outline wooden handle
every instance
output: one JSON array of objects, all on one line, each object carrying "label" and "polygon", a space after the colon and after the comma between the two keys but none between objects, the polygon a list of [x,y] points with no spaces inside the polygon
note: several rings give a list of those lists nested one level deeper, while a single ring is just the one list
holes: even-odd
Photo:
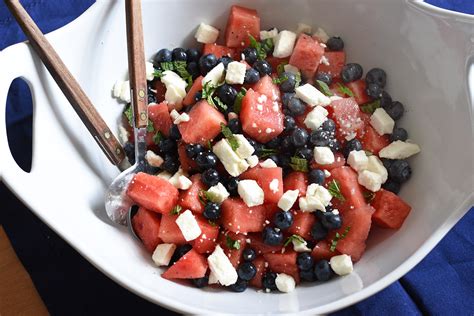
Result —
[{"label": "wooden handle", "polygon": [[31,45],[34,49],[80,118],[108,158],[113,164],[118,166],[125,159],[125,154],[121,145],[102,118],[78,83],[74,78],[51,45],[18,0],[4,0],[12,14],[28,38]]},{"label": "wooden handle", "polygon": [[132,105],[134,110],[135,124],[136,128],[143,128],[147,126],[148,122],[147,95],[147,89],[146,72],[144,46],[141,5],[141,0],[125,0],[126,10],[127,38],[129,72],[130,82],[132,101]]}]

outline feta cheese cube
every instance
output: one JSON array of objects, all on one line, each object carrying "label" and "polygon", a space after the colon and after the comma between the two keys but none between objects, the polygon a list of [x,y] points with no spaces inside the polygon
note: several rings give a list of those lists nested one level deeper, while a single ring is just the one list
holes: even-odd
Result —
[{"label": "feta cheese cube", "polygon": [[290,64],[286,64],[285,66],[284,64],[284,70],[285,72],[289,72],[294,74],[296,75],[300,73],[299,69],[296,67]]},{"label": "feta cheese cube", "polygon": [[289,211],[292,207],[298,198],[299,192],[298,188],[295,190],[287,190],[281,197],[278,202],[278,207],[283,210],[285,211]]},{"label": "feta cheese cube", "polygon": [[334,256],[330,259],[330,264],[332,269],[336,274],[341,276],[349,274],[353,271],[353,266],[352,262],[351,257],[345,254]]},{"label": "feta cheese cube", "polygon": [[169,104],[174,105],[177,109],[181,109],[182,103],[186,95],[186,91],[172,85],[173,86],[167,86],[166,89],[165,95],[165,99]]},{"label": "feta cheese cube", "polygon": [[175,86],[179,91],[183,90],[185,91],[187,86],[187,82],[181,78],[178,74],[172,71],[168,70],[164,71],[161,78],[161,82],[168,88],[170,86]]},{"label": "feta cheese cube", "polygon": [[209,274],[209,277],[208,284],[218,284],[219,282],[215,273],[211,271]]},{"label": "feta cheese cube", "polygon": [[264,30],[265,31],[260,31],[260,39],[263,40],[267,39],[272,38],[272,39],[278,35],[278,29],[274,28],[268,31]]},{"label": "feta cheese cube", "polygon": [[178,118],[180,115],[178,111],[175,110],[177,109],[173,109],[170,113],[170,116],[173,121],[178,119]]},{"label": "feta cheese cube", "polygon": [[319,198],[315,196],[308,196],[304,197],[300,197],[299,200],[299,207],[301,211],[306,212],[313,212],[317,210],[319,210],[325,212],[326,208],[325,207]]},{"label": "feta cheese cube", "polygon": [[130,82],[130,81],[126,80],[128,81],[124,81],[121,87],[120,96],[119,98],[123,101],[127,103],[130,103],[131,101]]},{"label": "feta cheese cube", "polygon": [[314,148],[314,158],[316,162],[317,163],[321,165],[331,164],[334,163],[335,159],[334,155],[330,148],[328,147],[318,147],[318,146]]},{"label": "feta cheese cube", "polygon": [[149,62],[146,62],[145,66],[146,70],[146,78],[148,81],[152,81],[154,78],[154,68],[153,63]]},{"label": "feta cheese cube", "polygon": [[236,177],[248,169],[249,165],[245,160],[241,159],[231,147],[226,139],[222,139],[222,140],[216,143],[212,148],[212,150],[219,159],[228,173],[232,176]]},{"label": "feta cheese cube", "polygon": [[[313,190],[314,189],[310,189],[311,186],[316,186],[315,188],[311,195],[312,196],[316,198],[320,201],[322,205],[327,206],[328,206],[332,198],[332,196],[328,190],[323,186],[316,184],[311,184],[308,188],[309,190]],[[307,195],[308,197],[308,192]]]},{"label": "feta cheese cube", "polygon": [[164,161],[162,157],[154,153],[153,151],[149,150],[146,153],[145,158],[150,166],[156,167],[160,167]]},{"label": "feta cheese cube", "polygon": [[374,112],[370,118],[370,124],[372,125],[379,135],[390,134],[393,132],[393,129],[395,125],[395,121],[391,118],[383,108],[377,108]]},{"label": "feta cheese cube", "polygon": [[288,293],[293,291],[295,288],[295,284],[296,286],[295,280],[289,275],[282,273],[278,273],[276,278],[275,281],[276,286],[278,290],[284,293]]},{"label": "feta cheese cube", "polygon": [[380,158],[397,159],[405,159],[414,155],[420,152],[421,150],[417,144],[400,141],[393,142],[381,150],[380,149],[379,156]]},{"label": "feta cheese cube", "polygon": [[279,181],[278,179],[274,179],[270,182],[269,186],[270,190],[274,193],[277,193],[279,190]]},{"label": "feta cheese cube", "polygon": [[163,171],[158,174],[156,176],[163,179],[168,180],[172,177],[172,173],[171,175],[170,173],[166,171]]},{"label": "feta cheese cube", "polygon": [[278,35],[273,38],[274,44],[274,49],[273,56],[279,58],[283,58],[288,57],[292,54],[295,44],[297,36],[294,32],[283,30]]},{"label": "feta cheese cube", "polygon": [[197,222],[194,216],[190,210],[186,210],[185,212],[181,213],[175,221],[178,226],[180,229],[186,241],[191,241],[197,238],[201,235],[202,232],[200,227]]},{"label": "feta cheese cube", "polygon": [[225,68],[223,63],[219,63],[219,64],[209,71],[203,79],[202,82],[203,86],[208,83],[213,84],[211,85],[216,86],[221,82],[224,75]]},{"label": "feta cheese cube", "polygon": [[319,106],[314,107],[312,111],[308,113],[304,121],[305,126],[312,130],[316,130],[321,127],[321,126],[327,119],[328,112],[324,107],[317,105]]},{"label": "feta cheese cube", "polygon": [[271,159],[267,159],[259,164],[263,168],[274,168],[278,167],[275,162]]},{"label": "feta cheese cube", "polygon": [[223,184],[219,182],[218,184],[209,188],[207,192],[211,201],[212,202],[220,204],[230,196],[229,192],[227,190]]},{"label": "feta cheese cube", "polygon": [[367,169],[368,163],[368,158],[365,152],[365,151],[362,150],[358,151],[354,150],[350,152],[348,157],[347,162],[354,170],[358,172]]},{"label": "feta cheese cube", "polygon": [[367,170],[376,173],[380,175],[382,179],[382,183],[386,182],[388,177],[388,173],[387,170],[380,159],[376,156],[372,155],[368,157],[368,159]]},{"label": "feta cheese cube", "polygon": [[118,98],[120,98],[121,92],[122,92],[122,88],[124,81],[120,80],[117,80],[114,85],[112,91],[113,97]]},{"label": "feta cheese cube", "polygon": [[331,100],[321,92],[312,85],[308,83],[301,86],[300,86],[295,89],[296,95],[296,97],[300,99],[304,102],[313,107],[318,105],[325,106],[329,105],[331,102]]},{"label": "feta cheese cube", "polygon": [[119,128],[119,138],[122,144],[124,144],[128,142],[129,138],[129,132],[125,129],[123,125],[119,125],[118,130]]},{"label": "feta cheese cube", "polygon": [[224,252],[220,245],[217,245],[214,251],[207,259],[211,272],[215,277],[221,285],[228,286],[237,282],[238,276],[236,271],[229,259]]},{"label": "feta cheese cube", "polygon": [[184,170],[180,167],[176,173],[170,178],[168,180],[174,187],[179,188],[179,177],[183,175],[185,175],[184,172]]},{"label": "feta cheese cube", "polygon": [[312,35],[315,36],[323,43],[327,43],[328,39],[330,38],[324,29],[323,29],[319,27],[318,28],[314,34]]},{"label": "feta cheese cube", "polygon": [[374,172],[366,170],[364,170],[358,174],[358,183],[367,189],[373,192],[376,192],[380,190],[383,181],[382,180],[382,176]]},{"label": "feta cheese cube", "polygon": [[192,186],[192,182],[190,179],[183,175],[180,175],[178,178],[178,184],[177,188],[182,190],[186,190],[190,188]]},{"label": "feta cheese cube", "polygon": [[298,35],[302,33],[309,34],[313,33],[312,32],[312,27],[310,25],[303,23],[298,23],[297,27],[297,31],[296,32]]},{"label": "feta cheese cube", "polygon": [[177,125],[183,122],[188,122],[190,119],[189,115],[186,113],[184,112],[182,113],[175,119],[173,123],[176,125]]},{"label": "feta cheese cube", "polygon": [[292,239],[293,248],[295,252],[309,252],[313,251],[311,249],[307,247],[307,243],[306,241],[302,242],[298,240],[295,238]]},{"label": "feta cheese cube", "polygon": [[241,180],[238,184],[238,192],[240,196],[246,204],[246,205],[250,207],[255,206],[262,205],[264,201],[264,192],[260,186],[259,186],[255,180]]},{"label": "feta cheese cube", "polygon": [[154,251],[152,257],[152,259],[157,266],[167,266],[169,263],[176,248],[176,244],[164,243],[163,244],[159,244]]},{"label": "feta cheese cube", "polygon": [[259,160],[258,156],[254,155],[253,155],[246,159],[246,160],[249,165],[250,168],[252,168],[258,165],[259,161]]},{"label": "feta cheese cube", "polygon": [[325,169],[323,170],[326,178],[330,177],[331,175],[331,173],[327,170]]},{"label": "feta cheese cube", "polygon": [[232,62],[228,64],[228,65],[225,79],[228,84],[243,84],[244,82],[246,71],[246,65],[243,63],[235,61]]},{"label": "feta cheese cube", "polygon": [[253,147],[243,134],[234,134],[235,139],[236,139],[239,146],[236,150],[237,155],[241,158],[244,159],[248,158],[253,155],[255,151],[254,147]]},{"label": "feta cheese cube", "polygon": [[219,30],[216,28],[210,25],[204,24],[206,23],[201,23],[198,28],[195,34],[195,36],[196,40],[200,43],[207,44],[212,44],[216,42],[218,38],[219,34]]},{"label": "feta cheese cube", "polygon": [[323,64],[327,66],[331,66],[330,65],[329,61],[326,56],[322,56],[320,60],[320,64]]}]

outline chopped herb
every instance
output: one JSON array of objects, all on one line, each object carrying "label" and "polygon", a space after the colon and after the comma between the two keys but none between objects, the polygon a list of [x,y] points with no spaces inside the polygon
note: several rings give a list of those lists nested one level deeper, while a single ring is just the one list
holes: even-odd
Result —
[{"label": "chopped herb", "polygon": [[288,64],[288,62],[284,62],[280,63],[277,67],[277,72],[278,76],[279,76],[285,71],[284,66]]},{"label": "chopped herb", "polygon": [[204,196],[206,200],[206,201],[210,201],[213,202],[219,198],[215,195],[216,194],[208,191],[204,191],[204,190],[202,191]]},{"label": "chopped herb", "polygon": [[205,190],[200,190],[198,194],[198,197],[200,202],[204,207],[207,203],[206,192]]},{"label": "chopped herb", "polygon": [[164,71],[168,71],[166,70],[172,71],[174,70],[174,66],[173,62],[161,62],[160,64],[161,68]]},{"label": "chopped herb", "polygon": [[237,140],[232,132],[229,127],[228,127],[223,123],[221,123],[221,131],[222,133],[229,143],[231,147],[235,152],[239,146],[239,144]]},{"label": "chopped herb", "polygon": [[273,81],[274,84],[280,84],[288,80],[288,77],[286,76],[281,76],[283,77],[274,78]]},{"label": "chopped herb", "polygon": [[367,103],[361,106],[360,107],[361,111],[367,114],[372,114],[374,113],[376,109],[381,107],[380,100],[381,99],[378,99],[374,101],[373,102]]},{"label": "chopped herb", "polygon": [[206,99],[208,103],[216,108],[221,107],[224,111],[227,110],[227,105],[222,102],[219,98],[215,97],[214,96],[215,93],[217,88],[226,82],[219,83],[217,86],[214,85],[209,81],[203,85],[202,94],[202,99]]},{"label": "chopped herb", "polygon": [[372,152],[368,150],[364,150],[364,151],[367,157],[368,156],[372,156],[374,154]]},{"label": "chopped herb", "polygon": [[153,137],[153,141],[157,146],[163,138],[164,138],[162,133],[159,131],[157,131]]},{"label": "chopped herb", "polygon": [[287,238],[287,239],[284,244],[284,247],[288,246],[288,245],[294,241],[296,241],[302,244],[307,242],[300,236],[294,234]]},{"label": "chopped herb", "polygon": [[273,155],[279,154],[277,153],[279,152],[275,149],[263,148],[256,153],[259,158],[267,158]]},{"label": "chopped herb", "polygon": [[212,144],[210,140],[208,140],[207,143],[207,147],[210,151],[212,148]]},{"label": "chopped herb", "polygon": [[[253,36],[249,34],[250,42],[250,47],[255,48],[257,52],[257,57],[259,60],[263,60],[267,58],[267,52],[263,46],[261,42],[260,44]],[[273,45],[273,42],[272,43]]]},{"label": "chopped herb", "polygon": [[233,108],[235,113],[239,114],[241,110],[242,102],[243,99],[246,94],[247,90],[246,89],[242,87],[240,91],[238,93],[235,100]]},{"label": "chopped herb", "polygon": [[240,249],[241,245],[239,240],[233,240],[231,237],[227,236],[226,237],[226,244],[229,249],[236,249],[236,250]]},{"label": "chopped herb", "polygon": [[179,215],[182,209],[183,208],[179,205],[177,205],[171,210],[170,214],[173,215]]},{"label": "chopped herb", "polygon": [[331,241],[330,250],[332,252],[334,252],[336,249],[338,241],[344,239],[347,235],[351,228],[349,225],[348,227],[346,227],[344,232],[342,235],[338,233],[336,233],[335,238]]},{"label": "chopped herb", "polygon": [[133,110],[130,104],[128,104],[125,109],[123,113],[123,115],[127,118],[127,122],[128,120],[130,126],[133,126]]},{"label": "chopped herb", "polygon": [[295,74],[296,80],[295,86],[296,88],[299,87],[302,81],[301,74],[300,72],[299,72]]},{"label": "chopped herb", "polygon": [[162,78],[163,74],[163,71],[156,69],[154,69],[153,76],[158,78]]},{"label": "chopped herb", "polygon": [[328,186],[328,190],[332,196],[338,199],[343,202],[344,200],[345,202],[345,198],[342,193],[341,193],[339,184],[337,180],[333,179],[329,184]]},{"label": "chopped herb", "polygon": [[273,51],[274,49],[274,43],[272,38],[268,38],[266,39],[261,41],[261,43],[263,50],[267,53],[269,53]]},{"label": "chopped herb", "polygon": [[182,79],[186,81],[188,85],[188,87],[191,87],[193,83],[193,79],[191,74],[187,71],[187,62],[185,61],[174,61],[173,64],[175,70],[179,75]]},{"label": "chopped herb", "polygon": [[229,108],[228,107],[224,102],[223,103],[221,99],[216,96],[212,98],[214,102],[214,104],[213,105],[218,107],[222,109],[224,111],[225,111]]},{"label": "chopped herb", "polygon": [[306,172],[308,172],[308,162],[306,159],[298,157],[291,157],[290,167],[295,171]]},{"label": "chopped herb", "polygon": [[343,84],[339,82],[338,85],[338,90],[342,93],[350,97],[354,97],[354,95],[352,91],[346,86]]},{"label": "chopped herb", "polygon": [[320,80],[317,80],[317,82],[320,88],[321,92],[327,96],[333,96],[333,94],[328,85],[324,82]]},{"label": "chopped herb", "polygon": [[365,199],[366,203],[368,203],[372,202],[375,197],[375,193],[373,192],[364,192],[363,195]]},{"label": "chopped herb", "polygon": [[155,131],[153,123],[151,120],[148,120],[147,128],[147,132],[150,132],[151,133]]},{"label": "chopped herb", "polygon": [[218,225],[213,221],[211,220],[208,220],[208,223],[212,226],[214,227]]}]

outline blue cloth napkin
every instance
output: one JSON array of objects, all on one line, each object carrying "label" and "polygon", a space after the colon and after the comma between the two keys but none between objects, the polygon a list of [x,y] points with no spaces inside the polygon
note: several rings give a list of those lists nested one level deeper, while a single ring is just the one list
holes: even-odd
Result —
[{"label": "blue cloth napkin", "polygon": [[[149,314],[153,313],[169,315],[173,313],[140,298],[117,285],[97,270],[38,219],[0,183],[0,221],[7,233],[20,259],[30,274],[36,287],[52,315],[104,315]],[[472,209],[427,257],[410,272],[401,279],[377,294],[357,304],[335,313],[335,315],[474,315],[474,238],[472,232],[474,225],[474,211]],[[11,149],[19,162],[27,170],[31,153],[31,131],[32,113],[28,98],[27,87],[16,82],[12,87],[8,102],[7,117]],[[45,34],[73,20],[95,2],[91,0],[25,0],[21,2]],[[24,36],[2,2],[0,6],[0,49],[24,40]],[[434,5],[461,12],[474,14],[474,0],[428,0]],[[121,303],[112,305],[112,300]]]}]

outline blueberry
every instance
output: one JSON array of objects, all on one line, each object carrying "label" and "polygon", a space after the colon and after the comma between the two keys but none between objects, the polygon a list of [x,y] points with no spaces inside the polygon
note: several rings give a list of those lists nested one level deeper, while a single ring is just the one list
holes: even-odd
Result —
[{"label": "blueberry", "polygon": [[162,153],[171,153],[176,151],[177,149],[177,142],[171,139],[162,139],[159,143],[159,148]]},{"label": "blueberry", "polygon": [[[324,216],[324,212],[320,211],[321,210],[317,210],[313,213],[320,222],[322,220]],[[332,213],[332,209],[333,210],[331,206],[327,206],[326,209],[326,211],[331,211]]]},{"label": "blueberry", "polygon": [[296,122],[294,118],[290,116],[285,116],[284,121],[284,125],[285,131],[289,131],[293,130],[296,126]]},{"label": "blueberry", "polygon": [[246,281],[250,281],[251,279],[255,277],[257,270],[255,266],[255,265],[250,262],[244,262],[239,266],[237,270],[238,276],[241,279]]},{"label": "blueberry", "polygon": [[247,289],[248,285],[248,282],[239,278],[236,283],[233,284],[228,287],[234,292],[238,292],[237,293],[243,292]]},{"label": "blueberry", "polygon": [[294,98],[295,97],[295,93],[284,93],[282,97],[282,103],[284,107],[288,107],[290,100]]},{"label": "blueberry", "polygon": [[[199,102],[202,98],[202,90],[197,92],[196,93],[194,99],[194,103],[195,103]],[[187,107],[190,108],[192,107]]]},{"label": "blueberry", "polygon": [[327,145],[333,152],[337,152],[340,151],[341,147],[340,143],[337,139],[333,138],[331,140],[330,138],[328,145]]},{"label": "blueberry", "polygon": [[275,213],[273,222],[275,226],[282,230],[285,230],[289,228],[293,223],[293,216],[291,212],[283,211],[277,211],[279,212]]},{"label": "blueberry", "polygon": [[203,288],[207,286],[208,284],[209,279],[208,276],[204,276],[204,277],[193,279],[192,278],[192,283],[198,288]]},{"label": "blueberry", "polygon": [[238,118],[234,118],[230,120],[229,120],[227,125],[232,132],[232,133],[236,134],[240,134],[242,130],[241,131],[241,126],[240,122]]},{"label": "blueberry", "polygon": [[171,266],[188,252],[192,249],[192,246],[188,244],[186,244],[177,247],[173,254],[169,264],[167,265],[170,266]]},{"label": "blueberry", "polygon": [[345,65],[344,65],[341,71],[341,77],[343,81],[343,82],[347,83],[355,81],[361,78],[363,74],[363,70],[362,66],[356,63],[350,63]]},{"label": "blueberry", "polygon": [[218,59],[217,64],[223,63],[221,64],[223,64],[225,69],[227,69],[228,64],[232,62],[234,60],[231,57],[227,56],[223,56]]},{"label": "blueberry", "polygon": [[172,52],[172,57],[173,61],[187,61],[187,57],[186,50],[182,48],[174,48]]},{"label": "blueberry", "polygon": [[169,134],[169,138],[172,140],[176,141],[180,140],[182,136],[181,135],[180,131],[177,125],[175,124],[173,124],[170,129]]},{"label": "blueberry", "polygon": [[397,182],[390,179],[388,179],[382,186],[382,188],[388,191],[390,191],[395,194],[397,194],[399,193],[401,188],[401,184]]},{"label": "blueberry", "polygon": [[267,272],[263,275],[262,280],[262,285],[264,289],[274,290],[278,290],[277,289],[275,281],[277,276],[276,273],[272,272]]},{"label": "blueberry", "polygon": [[305,146],[305,147],[298,148],[295,153],[295,156],[308,160],[308,161],[312,159],[313,157],[313,150]]},{"label": "blueberry", "polygon": [[131,165],[135,164],[135,147],[133,143],[129,142],[127,142],[126,144],[125,142],[124,149],[125,153]]},{"label": "blueberry", "polygon": [[313,146],[322,147],[328,146],[329,142],[331,139],[331,134],[324,130],[320,129],[319,129],[312,132],[309,141]]},{"label": "blueberry", "polygon": [[318,72],[316,75],[315,79],[321,81],[325,83],[329,86],[332,84],[332,75],[328,73],[324,72]]},{"label": "blueberry", "polygon": [[333,37],[329,38],[326,44],[329,50],[334,51],[342,51],[344,48],[344,44],[343,40],[339,37]]},{"label": "blueberry", "polygon": [[339,214],[335,214],[332,212],[327,211],[323,213],[323,216],[321,222],[322,225],[329,230],[333,230],[338,229],[342,227],[342,220]]},{"label": "blueberry", "polygon": [[349,141],[344,145],[343,152],[344,157],[348,157],[350,152],[354,150],[358,151],[362,150],[362,145],[360,141],[354,138],[355,139],[353,139]]},{"label": "blueberry", "polygon": [[201,56],[199,60],[199,67],[202,75],[204,76],[217,65],[217,59],[215,55],[213,54],[206,54],[208,55]]},{"label": "blueberry", "polygon": [[205,185],[210,187],[218,184],[220,180],[220,176],[217,170],[216,170],[212,168],[205,170],[201,175],[201,179],[202,181]]},{"label": "blueberry", "polygon": [[390,141],[393,142],[398,140],[402,141],[406,141],[408,137],[408,133],[407,132],[404,128],[396,127],[390,136]]},{"label": "blueberry", "polygon": [[194,62],[198,63],[201,56],[201,54],[199,50],[194,48],[191,48],[186,50],[187,59],[188,63],[193,62]]},{"label": "blueberry", "polygon": [[198,63],[193,61],[193,62],[188,63],[186,68],[189,74],[195,79],[200,76],[200,70],[198,64]]},{"label": "blueberry", "polygon": [[251,248],[245,248],[243,251],[242,256],[244,260],[245,261],[250,262],[256,259],[257,255],[255,250]]},{"label": "blueberry", "polygon": [[374,83],[369,83],[371,84],[367,84],[366,92],[368,96],[369,96],[376,99],[380,98],[382,95],[383,90],[379,85]]},{"label": "blueberry", "polygon": [[148,174],[153,175],[157,174],[160,170],[160,168],[149,165],[148,161],[146,159],[144,162],[145,166],[144,167],[144,172]]},{"label": "blueberry", "polygon": [[271,75],[272,71],[272,68],[270,64],[265,60],[259,60],[254,63],[253,68],[257,70],[262,77],[266,75]]},{"label": "blueberry", "polygon": [[395,160],[391,165],[389,169],[388,170],[389,178],[401,184],[409,180],[413,171],[406,160]]},{"label": "blueberry", "polygon": [[308,133],[305,129],[301,128],[297,127],[299,128],[295,128],[291,134],[291,140],[293,145],[298,148],[304,146],[307,142],[309,137]]},{"label": "blueberry", "polygon": [[238,185],[239,179],[236,177],[230,177],[225,181],[224,185],[231,196],[237,196],[238,194]]},{"label": "blueberry", "polygon": [[283,240],[283,236],[282,232],[278,229],[278,231],[274,228],[270,227],[266,226],[268,227],[265,227],[262,234],[263,238],[263,242],[268,245],[275,246],[279,245],[281,244]]},{"label": "blueberry", "polygon": [[318,281],[327,281],[333,276],[333,272],[331,269],[328,261],[323,259],[315,263],[314,272],[316,277]]},{"label": "blueberry", "polygon": [[249,65],[253,65],[257,60],[258,56],[257,55],[257,50],[254,48],[248,47],[244,49],[242,53],[244,54],[245,60]]},{"label": "blueberry", "polygon": [[303,115],[306,110],[306,105],[298,98],[294,97],[289,100],[287,107],[291,114],[291,115],[296,116]]},{"label": "blueberry", "polygon": [[313,269],[308,269],[310,270],[300,270],[299,274],[302,281],[311,282],[312,282],[316,281],[316,277],[315,277]]},{"label": "blueberry", "polygon": [[219,204],[211,202],[207,202],[204,208],[203,214],[204,218],[208,219],[209,220],[215,220],[219,219],[221,214],[221,210]]},{"label": "blueberry", "polygon": [[179,163],[176,158],[177,157],[171,156],[166,156],[162,165],[161,166],[162,169],[172,174],[176,173],[178,171],[179,167]]},{"label": "blueberry", "polygon": [[314,261],[310,253],[304,252],[300,253],[299,253],[297,257],[297,265],[300,270],[308,270],[313,268],[314,262]]},{"label": "blueberry", "polygon": [[187,144],[185,147],[185,152],[187,157],[191,159],[194,159],[197,155],[197,154],[194,149],[195,149],[195,145],[191,144]]},{"label": "blueberry", "polygon": [[267,158],[271,160],[277,165],[279,165],[279,159],[277,155],[272,155]]},{"label": "blueberry", "polygon": [[148,104],[152,104],[157,103],[157,99],[155,94],[153,93],[149,93],[148,96]]},{"label": "blueberry", "polygon": [[278,149],[281,143],[281,139],[282,140],[280,137],[276,137],[274,138],[265,144],[265,147],[271,149]]},{"label": "blueberry", "polygon": [[[291,135],[288,135],[283,138],[280,146],[282,151],[290,152],[291,151],[294,149]],[[296,129],[296,128],[292,131],[294,132]]]},{"label": "blueberry", "polygon": [[378,68],[373,68],[367,72],[365,80],[367,84],[375,84],[382,88],[382,89],[385,87],[387,78],[386,72],[382,69]]},{"label": "blueberry", "polygon": [[316,183],[314,184],[322,185],[324,185],[323,184],[325,180],[325,174],[322,170],[318,169],[314,169],[310,171],[308,175],[308,182],[311,184]]},{"label": "blueberry", "polygon": [[327,237],[328,231],[322,224],[320,221],[317,221],[313,226],[311,230],[311,235],[313,238],[313,239],[317,241],[325,239]]},{"label": "blueberry", "polygon": [[385,168],[388,170],[390,169],[390,167],[395,160],[385,158],[381,158],[381,160]]},{"label": "blueberry", "polygon": [[336,130],[336,126],[335,122],[331,119],[326,119],[321,126],[321,129],[327,132],[329,132],[334,133]]},{"label": "blueberry", "polygon": [[391,104],[391,105],[384,108],[387,113],[392,119],[396,121],[400,119],[403,116],[404,112],[404,107],[402,103],[397,101],[396,101]]},{"label": "blueberry", "polygon": [[160,63],[165,62],[171,62],[172,60],[172,54],[170,50],[166,49],[162,49],[158,51],[154,58],[154,62],[159,65]]},{"label": "blueberry", "polygon": [[228,84],[224,84],[216,90],[216,94],[219,99],[231,108],[234,104],[238,91],[232,86]]},{"label": "blueberry", "polygon": [[296,75],[290,72],[283,72],[280,78],[285,78],[287,79],[280,83],[280,90],[283,92],[294,92],[296,85]]},{"label": "blueberry", "polygon": [[214,168],[217,164],[217,156],[211,152],[209,151],[204,151],[197,153],[195,160],[195,161],[200,169],[204,170],[208,170],[206,169]]},{"label": "blueberry", "polygon": [[291,158],[289,154],[281,154],[279,155],[278,156],[279,166],[283,167],[284,168],[289,168],[291,160]]},{"label": "blueberry", "polygon": [[380,106],[385,109],[391,106],[392,102],[393,104],[392,97],[385,91],[383,91],[380,100]]},{"label": "blueberry", "polygon": [[260,79],[260,75],[258,71],[255,69],[251,68],[247,70],[246,71],[244,81],[245,84],[253,84],[257,83]]}]

